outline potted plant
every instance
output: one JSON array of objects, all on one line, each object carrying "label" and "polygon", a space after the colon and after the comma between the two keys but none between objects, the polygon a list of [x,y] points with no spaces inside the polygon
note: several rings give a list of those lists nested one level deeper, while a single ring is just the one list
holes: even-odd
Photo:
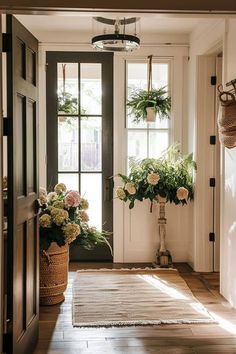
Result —
[{"label": "potted plant", "polygon": [[129,114],[135,116],[133,121],[138,123],[142,120],[150,121],[155,121],[157,113],[159,115],[160,119],[165,118],[169,118],[169,115],[171,107],[171,99],[164,87],[157,89],[151,89],[150,91],[146,90],[134,90],[131,94],[130,98],[127,103],[127,107],[129,108]]},{"label": "potted plant", "polygon": [[59,183],[55,187],[53,192],[47,193],[44,189],[40,189],[39,201],[40,205],[39,221],[40,229],[40,302],[44,305],[52,305],[63,301],[64,297],[63,293],[67,286],[69,255],[69,245],[74,242],[86,249],[91,250],[99,244],[104,243],[109,246],[112,253],[111,248],[107,240],[108,233],[103,231],[101,232],[93,227],[89,227],[88,223],[89,219],[86,211],[88,207],[88,201],[81,197],[77,191],[67,191],[66,187],[63,183]]},{"label": "potted plant", "polygon": [[196,164],[193,160],[192,154],[186,156],[182,156],[179,151],[177,145],[173,145],[158,159],[146,159],[139,161],[133,161],[130,174],[128,176],[121,174],[119,174],[123,181],[123,186],[119,186],[116,191],[116,194],[119,199],[125,202],[129,202],[129,209],[133,208],[136,200],[142,201],[146,199],[149,199],[151,203],[151,211],[153,203],[157,202],[160,206],[160,212],[158,221],[159,227],[160,247],[157,253],[157,264],[163,267],[168,267],[171,263],[171,257],[170,253],[165,246],[165,226],[166,222],[165,215],[165,206],[167,202],[185,205],[188,201],[193,199],[194,192],[193,187],[193,173],[196,168]]},{"label": "potted plant", "polygon": [[66,91],[62,91],[58,93],[58,110],[59,114],[76,114],[78,111],[78,99],[75,97],[70,93]]}]

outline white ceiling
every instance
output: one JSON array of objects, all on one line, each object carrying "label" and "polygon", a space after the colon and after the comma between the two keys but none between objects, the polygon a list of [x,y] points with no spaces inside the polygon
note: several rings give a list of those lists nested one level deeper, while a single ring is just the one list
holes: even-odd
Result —
[{"label": "white ceiling", "polygon": [[[70,32],[74,31],[85,32],[92,32],[92,16],[87,14],[83,14],[76,16],[61,16],[33,15],[17,15],[16,17],[35,35],[40,32],[51,31],[55,32],[58,31]],[[164,15],[152,14],[148,14],[139,16],[140,18],[140,29],[142,33],[146,34],[150,33],[155,34],[189,34],[202,19],[198,17],[182,17],[178,16],[176,17]],[[104,15],[104,17],[108,17],[115,18],[115,16]],[[120,19],[125,16],[120,15]]]}]

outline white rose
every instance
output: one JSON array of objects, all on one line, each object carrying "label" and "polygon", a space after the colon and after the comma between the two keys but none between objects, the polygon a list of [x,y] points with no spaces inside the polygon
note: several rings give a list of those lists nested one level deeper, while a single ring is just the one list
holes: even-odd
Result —
[{"label": "white rose", "polygon": [[126,196],[126,194],[123,188],[119,186],[120,187],[117,187],[116,191],[116,195],[120,200],[124,200],[124,199]]},{"label": "white rose", "polygon": [[160,179],[160,178],[159,174],[155,173],[151,172],[153,173],[148,174],[147,179],[148,183],[152,185],[157,185]]},{"label": "white rose", "polygon": [[136,193],[136,189],[134,183],[130,182],[127,182],[125,186],[125,190],[127,190],[130,195],[134,195]]},{"label": "white rose", "polygon": [[183,199],[187,200],[189,192],[186,188],[182,187],[180,187],[177,189],[177,193],[176,194],[178,199],[181,200],[185,200]]}]

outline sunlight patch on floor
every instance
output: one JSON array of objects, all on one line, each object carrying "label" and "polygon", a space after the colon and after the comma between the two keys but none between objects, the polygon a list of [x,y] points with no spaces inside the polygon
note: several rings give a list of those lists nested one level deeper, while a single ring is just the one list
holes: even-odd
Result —
[{"label": "sunlight patch on floor", "polygon": [[236,325],[218,315],[213,312],[209,311],[209,312],[214,319],[218,322],[219,327],[220,327],[230,333],[234,335],[236,335]]},{"label": "sunlight patch on floor", "polygon": [[156,276],[154,277],[150,275],[138,275],[138,277],[145,281],[157,289],[158,289],[164,293],[175,299],[184,300],[189,300],[189,298],[187,297],[179,291],[177,290],[172,287],[165,284]]}]

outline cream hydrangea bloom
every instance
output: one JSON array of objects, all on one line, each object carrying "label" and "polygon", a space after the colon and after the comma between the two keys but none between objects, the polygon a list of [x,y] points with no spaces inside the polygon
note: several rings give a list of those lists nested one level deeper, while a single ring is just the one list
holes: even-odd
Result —
[{"label": "cream hydrangea bloom", "polygon": [[89,221],[89,217],[86,211],[82,210],[80,210],[78,214],[79,214],[79,218],[80,218],[82,222],[88,222]]},{"label": "cream hydrangea bloom", "polygon": [[65,184],[63,183],[59,183],[55,185],[54,190],[57,194],[65,193],[67,189],[66,188]]},{"label": "cream hydrangea bloom", "polygon": [[42,196],[46,196],[47,194],[46,189],[42,187],[40,187],[39,190],[39,198]]},{"label": "cream hydrangea bloom", "polygon": [[83,198],[81,198],[80,203],[80,205],[81,209],[86,210],[89,208],[89,203],[87,199]]},{"label": "cream hydrangea bloom", "polygon": [[39,190],[39,200],[41,204],[47,204],[47,193],[45,188],[40,187]]},{"label": "cream hydrangea bloom", "polygon": [[51,193],[48,193],[47,198],[49,202],[51,202],[55,201],[58,197],[57,193],[53,192],[49,192]]},{"label": "cream hydrangea bloom", "polygon": [[124,190],[120,185],[119,187],[117,187],[116,191],[116,195],[120,200],[124,200],[126,196],[126,194]]},{"label": "cream hydrangea bloom", "polygon": [[47,204],[48,201],[46,196],[42,195],[39,197],[39,200],[42,205],[43,204]]},{"label": "cream hydrangea bloom", "polygon": [[184,187],[180,187],[177,189],[177,193],[176,194],[178,199],[181,200],[185,200],[183,199],[187,200],[189,193],[189,191]]},{"label": "cream hydrangea bloom", "polygon": [[51,211],[52,220],[55,224],[59,226],[63,224],[67,219],[68,221],[69,216],[68,212],[65,210],[57,208],[52,208]]},{"label": "cream hydrangea bloom", "polygon": [[64,209],[65,205],[65,203],[63,201],[57,200],[53,203],[53,207],[61,209]]},{"label": "cream hydrangea bloom", "polygon": [[81,232],[80,226],[78,224],[72,223],[68,223],[63,227],[63,231],[65,236],[65,242],[69,244],[69,243],[73,242],[76,238]]},{"label": "cream hydrangea bloom", "polygon": [[125,186],[125,190],[127,190],[127,191],[130,195],[134,195],[136,193],[136,189],[134,183],[130,182],[127,182]]},{"label": "cream hydrangea bloom", "polygon": [[45,227],[50,227],[51,225],[52,220],[51,216],[47,214],[42,214],[44,215],[40,216],[39,221],[40,226]]},{"label": "cream hydrangea bloom", "polygon": [[160,178],[159,174],[153,172],[149,174],[148,173],[147,179],[148,183],[152,185],[157,185],[160,179]]}]

